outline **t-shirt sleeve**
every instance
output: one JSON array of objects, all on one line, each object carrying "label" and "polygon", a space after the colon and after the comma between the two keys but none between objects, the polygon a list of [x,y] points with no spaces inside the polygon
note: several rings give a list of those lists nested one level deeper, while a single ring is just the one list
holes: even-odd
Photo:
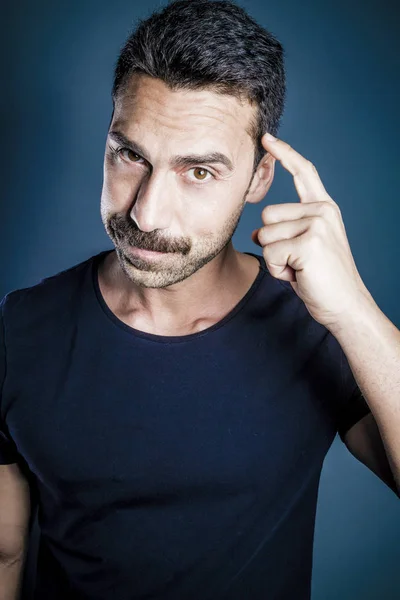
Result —
[{"label": "t-shirt sleeve", "polygon": [[344,435],[348,430],[371,411],[355,379],[346,356],[342,349],[340,349],[341,355],[340,359],[343,396],[343,401],[340,408],[338,418],[338,423],[337,427],[340,438],[344,443]]},{"label": "t-shirt sleeve", "polygon": [[13,441],[9,437],[2,419],[2,413],[3,415],[2,407],[3,389],[7,371],[5,337],[5,330],[3,314],[3,309],[5,301],[4,297],[0,302],[0,464],[10,464],[18,462],[18,457],[19,455],[16,447]]}]

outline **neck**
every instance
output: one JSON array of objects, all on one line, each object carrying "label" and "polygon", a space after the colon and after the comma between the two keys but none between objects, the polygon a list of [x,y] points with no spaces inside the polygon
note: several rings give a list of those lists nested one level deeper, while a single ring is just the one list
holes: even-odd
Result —
[{"label": "neck", "polygon": [[137,285],[126,276],[120,265],[115,251],[108,254],[99,268],[99,285],[104,298],[112,311],[131,326],[139,329],[163,331],[196,330],[210,326],[210,324],[219,320],[237,304],[252,284],[259,270],[258,260],[253,257],[237,252],[230,243],[221,253],[187,279],[165,288],[145,288]]}]

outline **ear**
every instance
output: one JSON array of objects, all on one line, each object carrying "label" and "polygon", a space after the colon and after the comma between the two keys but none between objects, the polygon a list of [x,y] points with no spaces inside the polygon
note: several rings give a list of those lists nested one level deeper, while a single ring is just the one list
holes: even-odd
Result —
[{"label": "ear", "polygon": [[276,159],[268,151],[261,159],[253,177],[250,187],[246,196],[246,202],[253,203],[258,203],[265,197],[272,183],[274,176],[274,171]]}]

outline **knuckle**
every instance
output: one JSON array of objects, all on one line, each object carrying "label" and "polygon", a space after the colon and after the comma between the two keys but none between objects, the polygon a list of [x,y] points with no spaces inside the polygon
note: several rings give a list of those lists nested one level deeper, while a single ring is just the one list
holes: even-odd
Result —
[{"label": "knuckle", "polygon": [[333,204],[329,202],[325,201],[321,201],[320,204],[319,209],[320,215],[328,217],[332,215],[332,214],[336,212],[336,210]]},{"label": "knuckle", "polygon": [[331,207],[333,208],[334,212],[338,214],[340,217],[342,213],[341,212],[339,205],[336,203],[331,203]]},{"label": "knuckle", "polygon": [[316,216],[312,219],[310,227],[313,233],[317,233],[317,234],[321,233],[325,231],[326,225],[326,223],[324,219],[320,216]]},{"label": "knuckle", "polygon": [[273,206],[271,205],[267,205],[262,211],[262,216],[264,221],[268,221],[271,217],[273,210]]},{"label": "knuckle", "polygon": [[314,173],[317,173],[317,170],[314,164],[309,160],[307,160],[307,165],[310,170]]}]

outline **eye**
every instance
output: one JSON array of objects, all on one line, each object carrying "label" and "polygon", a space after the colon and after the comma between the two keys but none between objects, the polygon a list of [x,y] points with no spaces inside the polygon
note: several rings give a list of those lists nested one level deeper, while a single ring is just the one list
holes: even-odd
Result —
[{"label": "eye", "polygon": [[189,170],[193,171],[195,173],[196,171],[199,175],[199,177],[195,176],[196,181],[202,182],[200,181],[206,181],[207,179],[206,175],[209,174],[213,179],[214,177],[214,175],[209,171],[201,167],[195,167]]},{"label": "eye", "polygon": [[136,157],[140,159],[141,158],[138,154],[134,153],[131,149],[123,147],[119,147],[113,150],[118,157],[121,155],[123,156],[123,153],[126,152],[130,153],[129,161],[132,162],[136,163],[139,161],[135,160],[132,160],[132,157]]},{"label": "eye", "polygon": [[[140,164],[144,164],[138,161],[143,161],[142,157],[133,151],[129,148],[124,147],[120,147],[114,148],[111,145],[110,148],[111,152],[121,161],[121,156],[124,157],[124,153],[128,153],[128,162]],[[202,167],[194,167],[188,170],[195,173],[195,181],[198,182],[206,181],[211,178],[206,176],[208,175],[215,179],[215,176],[208,170]],[[138,159],[140,160],[135,160],[135,158]]]}]

